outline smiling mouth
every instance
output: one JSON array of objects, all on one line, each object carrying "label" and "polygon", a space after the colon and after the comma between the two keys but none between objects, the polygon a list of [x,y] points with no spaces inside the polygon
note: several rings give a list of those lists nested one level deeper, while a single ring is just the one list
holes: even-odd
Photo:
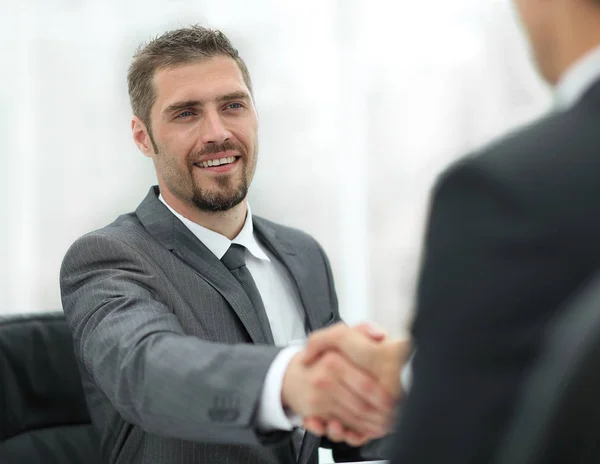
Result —
[{"label": "smiling mouth", "polygon": [[206,168],[213,167],[222,166],[234,163],[238,158],[237,156],[229,156],[231,157],[226,157],[218,159],[209,160],[198,163],[194,163],[195,166],[202,168]]}]

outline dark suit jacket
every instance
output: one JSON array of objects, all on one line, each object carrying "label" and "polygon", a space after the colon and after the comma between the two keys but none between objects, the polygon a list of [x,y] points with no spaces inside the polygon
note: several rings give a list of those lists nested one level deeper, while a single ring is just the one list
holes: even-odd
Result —
[{"label": "dark suit jacket", "polygon": [[[158,188],[153,188],[135,212],[121,216],[109,226],[80,238],[68,251],[61,270],[61,287],[64,310],[74,336],[74,346],[93,423],[100,432],[103,459],[111,463],[296,463],[289,433],[279,432],[265,435],[258,432],[255,425],[256,411],[266,373],[279,348],[269,346],[249,299],[239,283],[225,267],[158,199]],[[259,240],[284,264],[297,288],[305,312],[307,332],[340,321],[331,270],[326,255],[313,238],[301,232],[255,217],[254,226]],[[307,433],[300,462],[316,463],[319,440]]]},{"label": "dark suit jacket", "polygon": [[538,356],[540,341],[549,322],[564,306],[566,301],[600,266],[600,83],[597,83],[574,108],[554,114],[501,140],[477,154],[462,160],[442,175],[434,191],[423,257],[413,334],[417,351],[413,366],[414,382],[402,413],[397,436],[395,462],[416,464],[443,463],[479,464],[489,462],[513,412],[516,397],[529,369]]}]

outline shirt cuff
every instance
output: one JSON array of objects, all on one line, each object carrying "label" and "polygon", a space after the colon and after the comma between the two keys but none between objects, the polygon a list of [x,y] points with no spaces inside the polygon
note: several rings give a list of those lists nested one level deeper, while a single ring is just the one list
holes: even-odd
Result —
[{"label": "shirt cuff", "polygon": [[412,382],[412,356],[404,365],[401,371],[401,384],[405,394],[409,392]]},{"label": "shirt cuff", "polygon": [[258,409],[257,420],[257,427],[263,432],[269,432],[275,430],[283,430],[290,431],[302,425],[302,421],[301,417],[285,410],[281,401],[281,396],[283,380],[285,373],[290,362],[294,355],[303,350],[303,346],[289,346],[280,351],[273,361],[267,373]]}]

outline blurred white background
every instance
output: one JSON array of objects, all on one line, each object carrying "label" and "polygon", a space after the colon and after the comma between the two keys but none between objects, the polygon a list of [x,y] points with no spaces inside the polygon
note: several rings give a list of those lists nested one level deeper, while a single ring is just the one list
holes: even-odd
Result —
[{"label": "blurred white background", "polygon": [[58,273],[64,252],[78,236],[113,221],[118,214],[134,210],[155,180],[151,162],[138,153],[130,137],[126,71],[137,44],[170,28],[196,23],[222,29],[236,45],[252,71],[261,127],[259,170],[250,196],[253,212],[312,233],[322,244],[332,260],[343,315],[350,323],[367,318],[383,324],[394,334],[402,333],[409,321],[429,190],[439,172],[454,159],[499,134],[533,118],[550,108],[550,93],[536,76],[509,0],[336,0],[143,0],[0,0],[0,193],[3,200],[0,221],[0,313],[60,309]]}]

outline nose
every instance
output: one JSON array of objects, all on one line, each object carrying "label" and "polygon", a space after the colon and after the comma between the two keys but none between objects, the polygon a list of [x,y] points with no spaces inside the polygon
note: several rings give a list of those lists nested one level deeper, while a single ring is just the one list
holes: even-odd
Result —
[{"label": "nose", "polygon": [[231,134],[224,122],[220,114],[217,110],[206,110],[203,116],[201,124],[201,137],[202,143],[207,144],[212,143],[219,144],[224,142],[230,138]]}]

